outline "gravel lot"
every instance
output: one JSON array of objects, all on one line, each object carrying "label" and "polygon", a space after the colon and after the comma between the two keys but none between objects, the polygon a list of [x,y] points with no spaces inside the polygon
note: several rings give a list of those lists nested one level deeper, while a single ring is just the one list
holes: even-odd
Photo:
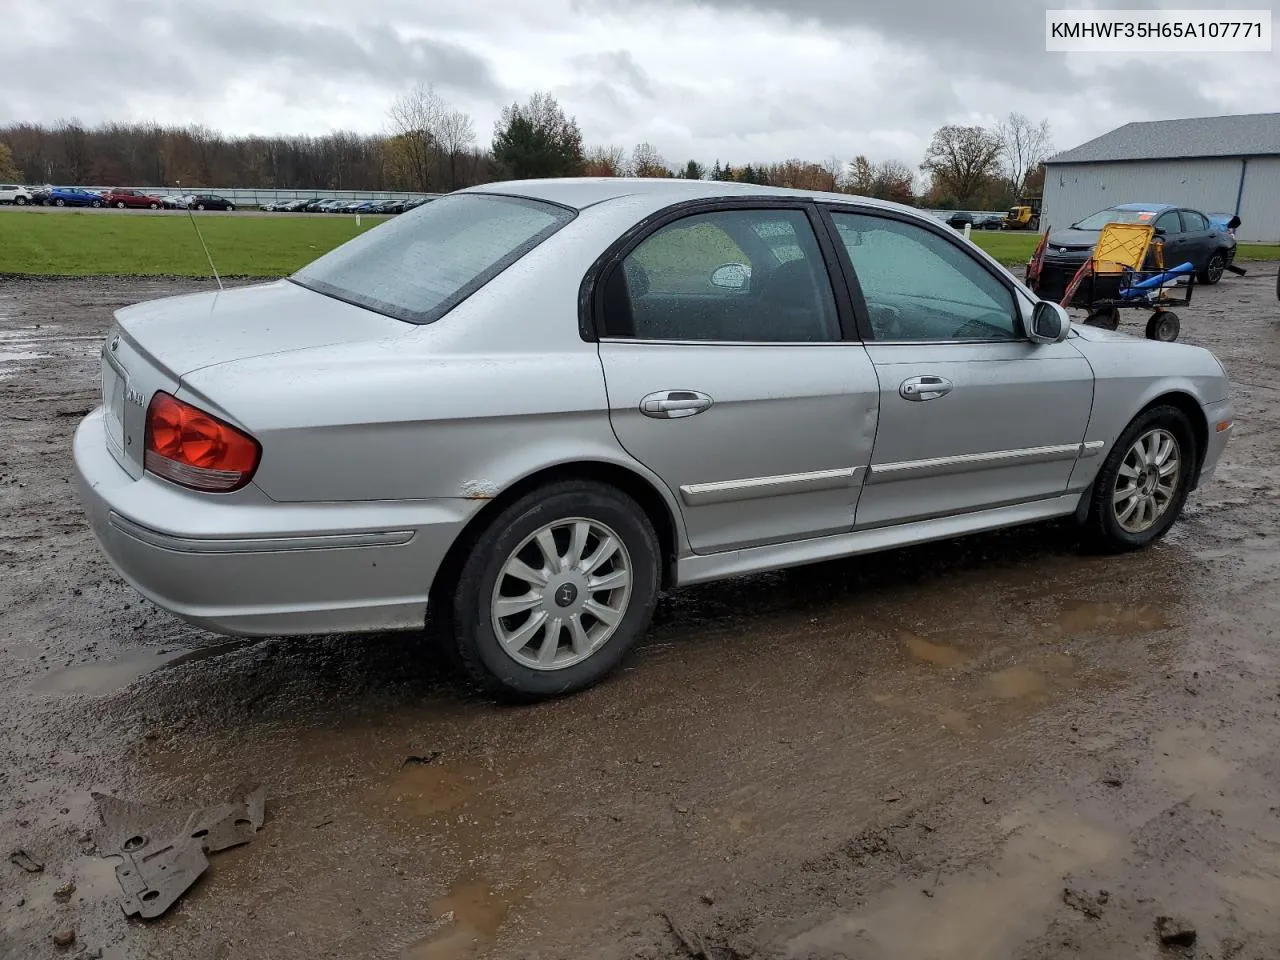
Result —
[{"label": "gravel lot", "polygon": [[[501,708],[459,690],[418,635],[228,642],[177,622],[124,587],[98,553],[69,485],[71,431],[96,401],[97,352],[112,309],[145,298],[209,287],[200,281],[0,281],[0,857],[0,957],[209,958],[666,958],[836,960],[1196,956],[1256,960],[1280,956],[1280,417],[1280,316],[1274,264],[1249,264],[1249,276],[1199,290],[1183,317],[1183,339],[1213,347],[1236,382],[1238,425],[1217,477],[1194,496],[1167,540],[1152,551],[1115,559],[1083,555],[1065,527],[1042,527],[690,589],[664,599],[650,638],[615,679],[576,698],[530,708]],[[95,855],[93,791],[175,806],[213,802],[246,777],[266,784],[268,821],[254,843],[216,855],[199,883],[159,921],[125,920],[111,864]],[[1161,948],[1160,916],[1195,930],[1192,946]],[[20,849],[44,867],[34,874],[7,856]]]}]

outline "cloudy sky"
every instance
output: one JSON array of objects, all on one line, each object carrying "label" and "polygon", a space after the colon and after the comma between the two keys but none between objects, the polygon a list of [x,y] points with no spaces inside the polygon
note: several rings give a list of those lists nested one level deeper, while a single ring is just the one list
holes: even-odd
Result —
[{"label": "cloudy sky", "polygon": [[[1212,57],[1165,53],[1122,58],[1044,53],[1044,9],[1081,5],[1073,0],[582,0],[0,0],[0,123],[76,118],[87,125],[110,120],[203,124],[232,133],[320,133],[334,129],[383,130],[390,100],[420,79],[473,116],[480,139],[487,142],[501,105],[548,88],[579,121],[587,144],[652,142],[672,165],[690,158],[739,162],[866,155],[918,163],[934,129],[944,123],[991,123],[1013,110],[1050,121],[1056,147],[1064,150],[1127,121],[1274,110],[1280,105],[1280,51]],[[1266,6],[1258,0],[1193,0],[1200,8]],[[1149,0],[1117,0],[1113,7],[1157,6]]]}]

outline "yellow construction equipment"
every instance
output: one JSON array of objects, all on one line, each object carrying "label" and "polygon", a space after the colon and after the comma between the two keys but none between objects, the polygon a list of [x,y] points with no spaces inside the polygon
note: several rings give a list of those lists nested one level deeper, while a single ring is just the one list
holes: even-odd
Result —
[{"label": "yellow construction equipment", "polygon": [[1022,229],[1039,230],[1042,198],[1037,197],[1020,198],[1017,205],[1013,206],[1003,220],[1003,229]]}]

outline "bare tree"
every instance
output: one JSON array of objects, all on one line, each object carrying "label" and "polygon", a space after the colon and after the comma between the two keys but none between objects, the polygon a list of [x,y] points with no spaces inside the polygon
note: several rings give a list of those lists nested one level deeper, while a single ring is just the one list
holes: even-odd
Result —
[{"label": "bare tree", "polygon": [[941,187],[952,194],[959,205],[967,207],[997,173],[999,160],[1003,152],[1003,145],[999,137],[983,127],[946,125],[935,132],[920,168],[933,174],[936,187]]},{"label": "bare tree", "polygon": [[584,160],[584,172],[586,176],[601,177],[618,177],[628,175],[628,166],[625,150],[618,146],[602,146],[591,147],[586,153]]},{"label": "bare tree", "polygon": [[633,176],[639,177],[662,178],[671,177],[671,172],[667,166],[666,161],[652,145],[646,142],[637,145],[633,151],[631,161],[631,172]]},{"label": "bare tree", "polygon": [[836,155],[832,155],[822,166],[824,171],[830,179],[830,184],[824,188],[835,193],[845,188],[847,178],[847,164]]},{"label": "bare tree", "polygon": [[435,132],[435,142],[448,160],[448,188],[451,192],[459,187],[459,162],[463,155],[474,146],[476,139],[474,124],[470,115],[462,111],[446,111],[439,118],[438,126]]},{"label": "bare tree", "polygon": [[1043,120],[1037,125],[1022,113],[1013,112],[996,127],[996,135],[1001,142],[1006,171],[1014,195],[1021,195],[1025,188],[1028,174],[1047,157],[1052,149],[1052,140],[1048,120]]},{"label": "bare tree", "polygon": [[397,144],[397,149],[415,189],[426,191],[431,188],[435,164],[441,152],[438,136],[449,110],[444,101],[431,86],[418,83],[409,91],[395,99],[389,111],[389,118]]}]

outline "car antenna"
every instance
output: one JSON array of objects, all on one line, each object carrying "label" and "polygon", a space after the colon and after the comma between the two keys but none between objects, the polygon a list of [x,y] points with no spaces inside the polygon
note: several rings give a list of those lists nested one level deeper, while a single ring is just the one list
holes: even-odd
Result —
[{"label": "car antenna", "polygon": [[[223,291],[223,285],[211,255],[205,242],[199,227],[196,221],[190,203],[186,207],[192,225],[201,244],[216,281],[219,291]],[[175,181],[176,186],[181,187],[181,181]]]}]

